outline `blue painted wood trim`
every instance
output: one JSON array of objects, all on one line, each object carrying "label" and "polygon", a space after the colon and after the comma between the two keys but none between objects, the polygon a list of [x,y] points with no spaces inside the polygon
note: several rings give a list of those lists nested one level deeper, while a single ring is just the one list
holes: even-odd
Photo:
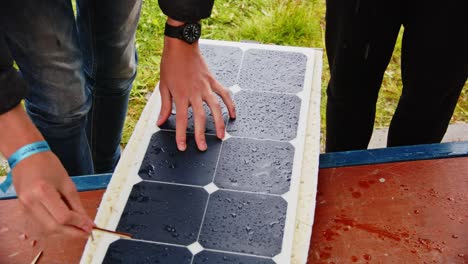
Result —
[{"label": "blue painted wood trim", "polygon": [[98,174],[94,175],[78,176],[72,177],[72,179],[77,187],[78,191],[89,191],[102,189],[106,189],[108,184],[109,184],[112,174],[110,173],[108,174]]},{"label": "blue painted wood trim", "polygon": [[[379,149],[338,152],[321,154],[319,168],[328,168],[351,166],[364,165],[384,163],[432,159],[449,158],[468,156],[468,141],[465,142],[459,142],[436,144],[409,146],[387,148]],[[78,191],[89,191],[102,189],[106,188],[111,178],[112,174],[99,174],[95,175],[88,175],[71,177],[77,187]],[[11,199],[16,198],[16,193],[12,186],[6,193],[0,192],[0,200]]]},{"label": "blue painted wood trim", "polygon": [[[74,182],[76,186],[78,191],[89,191],[102,189],[106,189],[107,186],[111,178],[112,174],[101,174],[91,175],[75,176],[71,177],[72,181]],[[10,187],[6,193],[0,192],[0,200],[12,199],[16,198],[16,193],[13,187]]]},{"label": "blue painted wood trim", "polygon": [[450,158],[468,156],[468,141],[458,142],[434,144],[394,147],[378,149],[325,153],[320,155],[319,169],[362,165],[397,162],[433,159]]}]

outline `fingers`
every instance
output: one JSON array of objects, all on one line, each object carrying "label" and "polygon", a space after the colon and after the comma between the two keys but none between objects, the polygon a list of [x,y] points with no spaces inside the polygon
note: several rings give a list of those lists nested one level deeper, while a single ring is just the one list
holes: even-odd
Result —
[{"label": "fingers", "polygon": [[195,138],[197,146],[200,151],[204,151],[208,148],[207,147],[205,136],[206,114],[204,109],[202,100],[197,100],[194,102],[192,102],[192,106],[194,118],[195,134]]},{"label": "fingers", "polygon": [[212,115],[214,120],[216,130],[216,134],[219,139],[223,139],[225,135],[225,127],[224,120],[222,114],[221,107],[215,95],[211,94],[212,95],[207,98],[206,97],[206,101],[211,110]]},{"label": "fingers", "polygon": [[62,199],[64,199],[68,206],[70,208],[74,211],[78,212],[79,213],[86,214],[86,212],[82,204],[74,183],[70,180],[64,184],[64,186],[60,192],[62,196]]},{"label": "fingers", "polygon": [[43,227],[44,235],[61,234],[72,236],[72,237],[87,238],[88,234],[77,228],[70,226],[61,225],[38,199],[33,199],[24,201],[24,198],[22,202],[24,205],[24,207],[35,220]]},{"label": "fingers", "polygon": [[[67,205],[62,198],[60,194],[56,189],[49,185],[43,184],[38,188],[37,195],[40,199],[41,203],[47,205],[47,209],[59,225],[64,225],[73,226],[82,230],[87,233],[90,233],[94,224],[85,213],[78,213],[71,210]],[[73,201],[73,198],[67,197],[69,201]],[[79,203],[79,204],[82,209],[81,203]],[[76,201],[73,202],[76,204]]]},{"label": "fingers", "polygon": [[157,121],[157,125],[160,126],[164,124],[171,114],[172,108],[172,97],[168,88],[162,83],[161,82],[159,86],[161,97],[162,103],[160,113]]},{"label": "fingers", "polygon": [[88,223],[85,223],[86,227],[85,231],[86,231],[90,232],[95,225],[92,219],[88,216],[86,211],[83,206],[75,186],[71,180],[69,180],[65,185],[61,191],[62,195],[62,199],[64,199],[66,203],[68,203],[69,208],[85,217],[85,221]]},{"label": "fingers", "polygon": [[222,99],[227,108],[231,119],[235,119],[236,118],[236,114],[235,105],[231,97],[231,95],[228,89],[224,88],[216,79],[212,79],[211,84],[212,88]]},{"label": "fingers", "polygon": [[176,142],[177,146],[180,151],[185,151],[187,147],[186,142],[186,134],[188,119],[188,104],[186,103],[176,102],[176,110],[177,108],[176,115]]}]

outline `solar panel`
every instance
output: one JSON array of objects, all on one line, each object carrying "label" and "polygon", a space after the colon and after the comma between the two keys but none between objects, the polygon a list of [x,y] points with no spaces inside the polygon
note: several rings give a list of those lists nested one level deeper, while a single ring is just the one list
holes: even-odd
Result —
[{"label": "solar panel", "polygon": [[[132,234],[133,239],[120,239],[112,235],[96,234],[94,241],[88,241],[81,263],[289,263],[293,254],[293,238],[297,226],[296,209],[303,206],[299,198],[300,184],[304,177],[302,167],[306,150],[313,150],[311,161],[317,166],[318,149],[320,86],[320,76],[321,51],[313,49],[203,40],[201,48],[210,69],[221,83],[232,91],[237,111],[237,119],[228,121],[227,110],[223,109],[226,125],[227,137],[222,141],[216,138],[209,109],[205,107],[208,115],[206,137],[208,152],[197,151],[193,133],[193,119],[190,111],[186,152],[178,152],[175,142],[175,112],[161,128],[155,126],[160,106],[159,92],[155,92],[151,97],[139,121],[106,192],[96,219],[98,226]],[[313,133],[313,148],[305,147],[306,137]],[[308,209],[312,206],[302,202]]]}]

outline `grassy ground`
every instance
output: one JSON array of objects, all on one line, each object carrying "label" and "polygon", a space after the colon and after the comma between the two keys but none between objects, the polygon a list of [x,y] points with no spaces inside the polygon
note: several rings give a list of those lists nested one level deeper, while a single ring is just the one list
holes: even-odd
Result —
[{"label": "grassy ground", "polygon": [[[203,21],[203,38],[234,41],[245,40],[254,40],[263,43],[298,46],[315,47],[324,47],[324,22],[325,0],[216,0],[214,9],[211,18]],[[158,8],[157,0],[144,0],[143,8],[137,34],[137,41],[140,63],[139,72],[132,91],[129,111],[122,143],[127,142],[146,102],[148,94],[154,89],[159,77],[159,64],[162,46],[162,34],[165,17]],[[385,127],[389,124],[401,92],[400,61],[400,53],[401,45],[399,41],[385,75],[377,106],[376,127]],[[468,122],[468,85],[465,86],[451,122]],[[329,78],[328,65],[325,56],[323,69],[322,116],[322,130],[324,126],[325,110],[325,88]]]},{"label": "grassy ground", "polygon": [[[211,39],[236,41],[245,40],[254,40],[263,43],[324,48],[324,28],[325,0],[216,0],[211,19],[203,20],[203,38]],[[133,87],[122,143],[126,144],[146,103],[148,96],[158,82],[160,57],[162,48],[162,40],[165,17],[160,10],[156,0],[144,0],[142,12],[137,34],[137,44],[139,55],[139,71]],[[391,62],[385,73],[382,87],[377,105],[376,127],[384,127],[388,126],[398,101],[401,91],[400,61],[401,35],[397,44]],[[451,122],[468,122],[468,86],[466,83]],[[322,81],[322,130],[324,129],[325,119],[325,106],[326,98],[325,90],[329,77],[328,64],[325,56]],[[6,169],[0,163],[0,175],[5,175]]]},{"label": "grassy ground", "polygon": [[2,155],[0,152],[0,176],[3,176],[7,174],[8,170],[8,168],[3,156]]}]

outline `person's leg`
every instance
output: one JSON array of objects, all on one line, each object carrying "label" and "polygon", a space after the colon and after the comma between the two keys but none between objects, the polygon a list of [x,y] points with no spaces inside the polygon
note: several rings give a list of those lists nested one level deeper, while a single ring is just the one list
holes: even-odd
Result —
[{"label": "person's leg", "polygon": [[5,35],[5,39],[22,74],[30,87],[30,93],[25,101],[27,111],[35,124],[44,136],[53,151],[59,158],[70,175],[93,174],[93,168],[85,131],[86,115],[90,106],[89,97],[84,88],[84,77],[82,73],[82,66],[81,53],[79,49],[73,12],[70,1],[66,0],[34,1],[19,0],[17,1],[10,1],[2,6],[0,13],[0,24]]},{"label": "person's leg", "polygon": [[86,76],[86,85],[93,97],[93,102],[91,110],[88,115],[88,123],[87,127],[88,137],[92,152],[95,169],[97,173],[112,172],[120,157],[120,141],[127,110],[129,96],[133,81],[136,75],[137,58],[135,46],[135,35],[141,7],[141,0],[132,1],[126,0],[104,0],[100,1],[86,0],[78,0],[77,4],[78,14],[77,21],[80,40],[84,58],[84,69]]},{"label": "person's leg", "polygon": [[326,152],[351,150],[367,148],[373,129],[376,103],[383,75],[391,56],[401,23],[400,1],[381,1],[377,2],[370,0],[327,0],[326,23],[326,45],[331,77],[327,91],[326,144]]},{"label": "person's leg", "polygon": [[408,2],[408,11],[403,39],[402,54],[402,72],[403,88],[402,95],[390,126],[387,146],[393,146],[436,143],[441,141],[445,133],[452,115],[462,88],[467,79],[468,73],[468,43],[466,35],[467,31],[468,19],[465,13],[468,7],[466,0],[441,1]]}]

